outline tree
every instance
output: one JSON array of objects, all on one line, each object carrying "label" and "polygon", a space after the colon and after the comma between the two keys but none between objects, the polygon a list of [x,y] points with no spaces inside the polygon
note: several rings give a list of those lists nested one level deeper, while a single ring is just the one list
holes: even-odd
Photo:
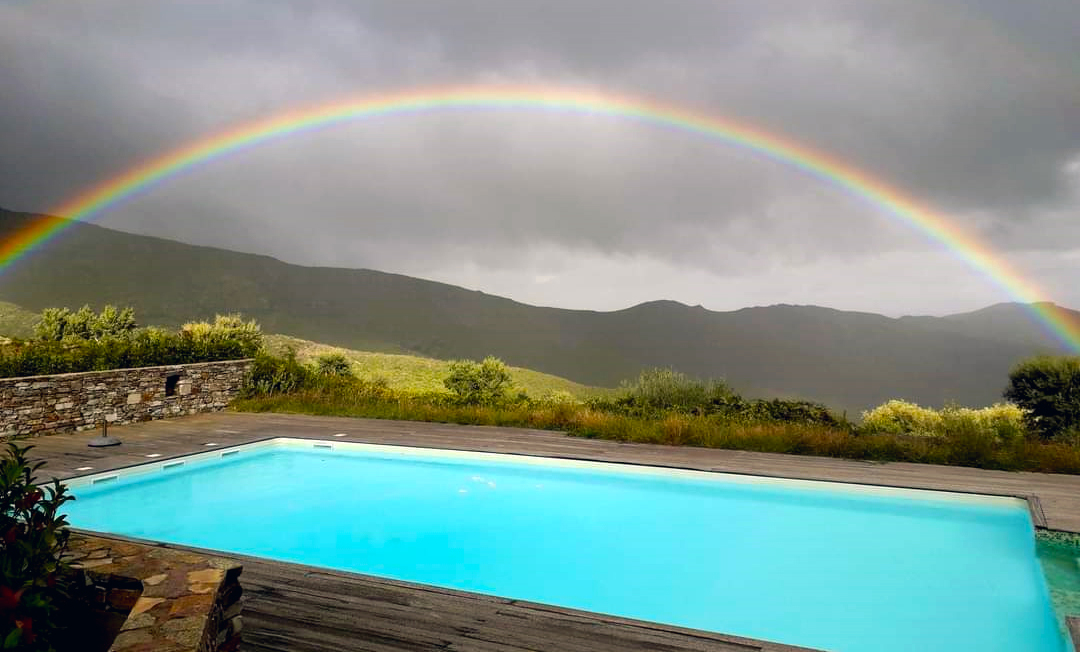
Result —
[{"label": "tree", "polygon": [[58,342],[68,340],[99,341],[103,339],[129,337],[137,328],[133,307],[121,308],[111,305],[106,305],[100,314],[96,314],[89,305],[85,305],[74,313],[67,308],[48,308],[43,311],[35,328],[35,334],[38,340]]},{"label": "tree", "polygon": [[57,342],[61,341],[65,338],[69,320],[71,314],[69,309],[65,308],[47,308],[42,312],[38,321],[35,325],[35,336],[38,340]]},{"label": "tree", "polygon": [[99,340],[111,337],[124,337],[130,335],[137,327],[133,307],[128,307],[120,309],[112,305],[106,305],[101,312],[93,321],[91,331],[94,338]]},{"label": "tree", "polygon": [[449,373],[444,380],[445,387],[454,393],[461,402],[470,405],[493,405],[505,399],[512,382],[512,378],[504,362],[497,358],[489,356],[480,363],[471,360],[453,361],[449,363]]},{"label": "tree", "polygon": [[1009,373],[1009,384],[1003,393],[1006,399],[1027,410],[1027,421],[1029,428],[1045,441],[1056,437],[1066,438],[1080,434],[1080,357],[1063,357],[1041,356],[1021,362]]}]

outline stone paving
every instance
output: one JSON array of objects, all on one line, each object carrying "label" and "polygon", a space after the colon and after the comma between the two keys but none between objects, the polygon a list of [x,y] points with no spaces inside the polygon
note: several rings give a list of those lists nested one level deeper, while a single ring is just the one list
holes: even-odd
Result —
[{"label": "stone paving", "polygon": [[242,626],[239,577],[242,567],[233,560],[110,538],[73,534],[65,557],[90,594],[93,608],[106,612],[126,612],[127,616],[109,652],[230,652],[237,649]]}]

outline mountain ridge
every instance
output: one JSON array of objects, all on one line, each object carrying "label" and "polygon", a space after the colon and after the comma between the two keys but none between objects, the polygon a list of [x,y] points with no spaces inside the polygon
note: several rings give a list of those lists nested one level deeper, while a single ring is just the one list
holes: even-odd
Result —
[{"label": "mountain ridge", "polygon": [[[74,223],[43,247],[29,254],[0,276],[0,299],[36,311],[49,306],[115,303],[134,306],[143,322],[173,325],[222,312],[241,312],[259,320],[266,330],[348,348],[388,352],[411,352],[435,358],[499,356],[509,363],[596,386],[613,386],[648,366],[672,367],[699,378],[725,378],[745,394],[808,398],[854,412],[892,398],[903,398],[937,406],[949,401],[978,406],[999,400],[1010,367],[1033,353],[1061,353],[1065,349],[1026,315],[1031,307],[1010,303],[944,317],[916,316],[896,317],[815,306],[780,304],[720,312],[661,298],[614,311],[575,310],[538,306],[438,282],[375,270],[298,266],[263,254],[245,253],[112,230],[92,224]],[[0,210],[0,239],[36,216]],[[1080,313],[1063,309],[1063,313],[1080,323]]]}]

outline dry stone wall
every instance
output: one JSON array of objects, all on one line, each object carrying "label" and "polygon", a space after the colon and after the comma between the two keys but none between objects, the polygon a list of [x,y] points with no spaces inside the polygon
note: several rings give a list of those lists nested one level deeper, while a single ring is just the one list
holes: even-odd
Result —
[{"label": "dry stone wall", "polygon": [[131,423],[224,409],[240,389],[251,367],[252,360],[228,361],[42,376],[0,379],[0,440],[21,435],[38,435],[98,428],[103,421],[113,424]]}]

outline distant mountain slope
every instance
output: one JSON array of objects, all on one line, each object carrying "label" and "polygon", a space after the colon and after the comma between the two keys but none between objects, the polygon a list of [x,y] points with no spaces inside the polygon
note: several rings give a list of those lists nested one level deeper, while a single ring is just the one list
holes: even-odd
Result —
[{"label": "distant mountain slope", "polygon": [[[901,321],[922,326],[929,329],[967,335],[984,339],[1010,343],[1022,343],[1041,348],[1054,349],[1058,347],[1055,337],[1046,326],[1034,326],[1032,319],[1033,307],[1052,305],[1054,304],[1032,304],[1002,303],[972,312],[947,316],[943,318],[927,317],[902,317]],[[1057,309],[1076,328],[1080,328],[1080,312]]]},{"label": "distant mountain slope", "polygon": [[[367,351],[412,352],[437,358],[500,356],[510,364],[561,376],[588,385],[613,386],[648,366],[671,366],[697,377],[724,377],[745,394],[812,398],[852,412],[894,397],[935,405],[950,401],[979,406],[999,399],[1010,366],[1027,355],[1060,349],[1030,319],[1002,320],[999,308],[946,318],[916,317],[898,319],[810,306],[772,306],[719,313],[668,301],[651,302],[611,313],[537,307],[444,284],[375,271],[293,266],[272,258],[128,234],[80,222],[0,275],[0,298],[35,311],[50,306],[114,303],[135,305],[143,321],[168,325],[236,310],[259,319],[266,331],[288,333],[310,340]],[[0,212],[0,239],[33,217],[27,214]]]}]

